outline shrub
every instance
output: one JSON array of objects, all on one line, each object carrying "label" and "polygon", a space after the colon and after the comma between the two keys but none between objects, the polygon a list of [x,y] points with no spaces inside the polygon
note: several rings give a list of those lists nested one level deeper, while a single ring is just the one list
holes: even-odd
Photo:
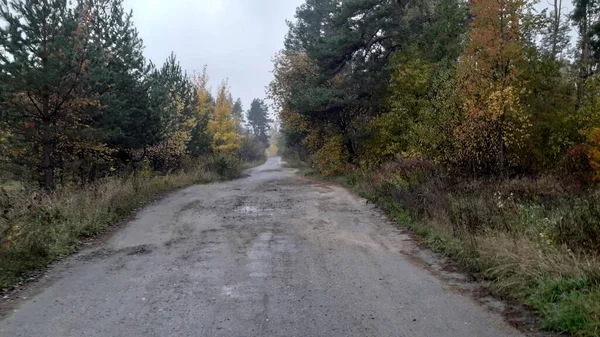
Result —
[{"label": "shrub", "polygon": [[587,152],[587,155],[589,159],[589,163],[594,172],[594,177],[596,180],[600,180],[600,128],[595,128],[590,131],[588,138],[590,145]]},{"label": "shrub", "polygon": [[348,156],[344,149],[342,136],[336,136],[329,139],[314,156],[314,162],[318,170],[325,176],[332,176],[344,174],[346,172],[346,168]]},{"label": "shrub", "polygon": [[203,167],[206,171],[215,173],[216,174],[224,179],[233,179],[239,177],[241,174],[241,164],[240,160],[230,155],[220,154],[216,154],[209,157],[204,161]]},{"label": "shrub", "polygon": [[566,245],[573,251],[584,253],[595,253],[600,254],[600,197],[594,195],[589,197],[576,199],[570,202],[564,215],[556,228],[555,234],[555,238],[558,243]]}]

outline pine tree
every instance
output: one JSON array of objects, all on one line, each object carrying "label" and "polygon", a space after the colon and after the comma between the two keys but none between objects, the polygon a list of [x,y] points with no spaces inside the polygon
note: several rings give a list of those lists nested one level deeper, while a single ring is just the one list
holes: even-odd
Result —
[{"label": "pine tree", "polygon": [[92,47],[96,49],[96,54],[101,56],[94,60],[93,69],[93,82],[97,91],[101,93],[101,108],[96,109],[97,128],[101,129],[98,136],[110,146],[120,150],[123,155],[132,150],[138,150],[157,143],[159,139],[160,131],[159,116],[153,115],[149,105],[147,93],[149,84],[147,80],[150,70],[143,55],[143,44],[132,22],[132,13],[125,13],[123,6],[123,0],[80,0],[80,10],[84,10],[88,5],[94,39]]},{"label": "pine tree", "polygon": [[244,132],[244,126],[243,128],[244,123],[243,108],[242,102],[240,98],[238,98],[233,105],[232,111],[232,115],[234,119],[238,133],[243,134]]},{"label": "pine tree", "polygon": [[180,167],[183,159],[187,154],[188,144],[191,139],[191,133],[195,126],[197,99],[192,81],[182,69],[174,54],[171,54],[160,69],[155,71],[151,74],[150,97],[153,114],[160,116],[161,142],[150,149],[155,168],[165,172]]},{"label": "pine tree", "polygon": [[98,95],[92,91],[90,80],[90,65],[94,57],[90,42],[89,12],[85,11],[78,14],[68,5],[67,0],[13,0],[0,8],[0,19],[6,23],[0,26],[0,104],[6,126],[10,135],[11,148],[9,155],[14,160],[29,167],[38,174],[36,178],[45,189],[55,189],[57,171],[68,158],[70,148],[92,148],[99,152],[104,152],[104,145],[93,143],[86,131],[91,120],[88,108],[98,106]]},{"label": "pine tree", "polygon": [[268,108],[263,100],[258,99],[254,99],[252,103],[250,108],[247,113],[248,125],[252,131],[254,135],[265,147],[269,147],[269,137],[268,132],[270,128],[269,123],[273,122],[268,117]]}]

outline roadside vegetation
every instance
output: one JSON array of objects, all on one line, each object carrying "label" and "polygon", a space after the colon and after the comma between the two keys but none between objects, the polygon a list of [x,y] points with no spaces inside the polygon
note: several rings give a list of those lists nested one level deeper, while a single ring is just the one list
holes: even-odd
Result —
[{"label": "roadside vegetation", "polygon": [[291,22],[284,48],[274,60],[274,79],[268,90],[281,119],[280,151],[290,163],[309,167],[305,171],[341,181],[387,211],[400,225],[412,229],[432,248],[455,259],[487,285],[495,294],[520,301],[542,317],[542,329],[580,336],[600,336],[600,131],[599,40],[600,3],[574,0],[572,13],[565,10],[566,1],[555,0],[542,12],[535,1],[507,0],[376,1],[372,0],[322,1],[307,0],[296,12],[296,20]]},{"label": "roadside vegetation", "polygon": [[243,169],[266,160],[269,128],[268,108],[261,99],[255,99],[246,114],[240,99],[234,100],[226,80],[222,81],[215,92],[211,90],[206,66],[200,73],[186,74],[173,53],[161,66],[154,65],[143,57],[143,44],[133,23],[133,15],[124,11],[122,0],[8,0],[0,3],[0,289],[9,288],[38,268],[75,251],[87,238],[103,232],[111,225],[129,216],[141,206],[170,191],[197,183],[205,183],[239,177]]}]

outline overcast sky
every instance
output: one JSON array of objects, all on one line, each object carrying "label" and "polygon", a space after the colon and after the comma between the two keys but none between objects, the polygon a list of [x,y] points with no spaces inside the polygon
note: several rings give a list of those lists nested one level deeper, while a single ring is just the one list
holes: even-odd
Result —
[{"label": "overcast sky", "polygon": [[240,97],[244,105],[244,110],[248,109],[253,98],[265,99],[265,87],[271,80],[272,58],[283,46],[283,41],[287,32],[286,19],[293,19],[296,7],[304,0],[125,0],[125,7],[133,10],[135,24],[144,40],[146,56],[159,66],[173,50],[184,68],[189,72],[202,70],[203,66],[207,64],[213,92],[222,79],[228,78],[234,98]]}]

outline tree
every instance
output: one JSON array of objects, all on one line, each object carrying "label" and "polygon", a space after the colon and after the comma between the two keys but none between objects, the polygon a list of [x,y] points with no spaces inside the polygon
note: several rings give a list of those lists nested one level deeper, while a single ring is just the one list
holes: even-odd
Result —
[{"label": "tree", "polygon": [[132,13],[125,13],[122,0],[81,0],[79,11],[88,11],[94,40],[92,46],[99,57],[94,60],[92,77],[95,89],[100,95],[101,106],[95,109],[95,123],[100,130],[99,138],[111,147],[119,150],[121,156],[125,158],[130,157],[132,150],[139,150],[157,143],[160,139],[160,116],[153,115],[149,105],[147,93],[149,84],[147,80],[151,69],[146,63],[143,53],[143,44],[132,22]]},{"label": "tree", "polygon": [[373,117],[384,111],[388,84],[392,72],[388,64],[390,56],[418,33],[424,22],[421,12],[426,11],[429,5],[414,1],[403,2],[372,0],[326,1],[309,0],[296,11],[296,22],[289,24],[290,30],[285,42],[286,51],[302,53],[319,71],[305,74],[302,80],[295,83],[296,87],[291,91],[290,108],[297,113],[321,124],[336,129],[342,140],[349,161],[354,162],[358,151],[361,126],[366,124]]},{"label": "tree", "polygon": [[213,150],[218,153],[232,155],[239,149],[241,139],[237,132],[235,120],[232,114],[233,107],[230,99],[229,98],[229,89],[227,81],[223,81],[218,90],[214,114],[213,118],[209,124],[209,128],[213,136]]},{"label": "tree", "polygon": [[523,42],[520,26],[525,4],[524,0],[471,0],[470,6],[473,17],[464,53],[459,64],[458,75],[459,93],[463,103],[464,119],[455,129],[455,135],[460,145],[458,164],[467,165],[472,173],[506,172],[508,165],[518,165],[517,153],[523,145],[529,123],[520,101],[523,87],[519,75],[523,65]]},{"label": "tree", "polygon": [[586,80],[597,71],[597,65],[600,60],[600,44],[599,40],[600,34],[600,23],[598,23],[600,12],[600,3],[596,0],[573,0],[574,9],[571,15],[573,24],[577,26],[579,33],[579,47],[578,54],[579,79],[577,83],[577,98],[576,109],[578,110],[585,104],[586,94]]},{"label": "tree", "polygon": [[214,115],[214,110],[215,102],[208,87],[209,78],[206,66],[205,66],[202,73],[195,78],[196,102],[196,106],[195,125],[192,131],[191,138],[188,144],[188,149],[191,155],[196,158],[208,153],[212,152],[212,136],[209,129],[209,123],[212,119]]},{"label": "tree", "polygon": [[265,146],[265,148],[269,146],[269,137],[268,132],[270,128],[269,122],[270,123],[274,122],[268,117],[268,108],[263,100],[258,99],[254,99],[249,110],[248,109],[247,115],[248,125],[252,131],[253,135]]},{"label": "tree", "polygon": [[240,98],[238,98],[233,105],[232,111],[232,115],[234,119],[237,129],[240,134],[244,133],[243,123],[244,125],[243,107],[242,102]]},{"label": "tree", "polygon": [[150,148],[155,168],[164,172],[180,167],[183,159],[187,154],[187,146],[191,138],[191,133],[195,126],[197,109],[196,94],[192,81],[182,69],[174,54],[171,54],[160,69],[154,70],[151,76],[150,93],[151,107],[160,119],[161,141],[155,146]]},{"label": "tree", "polygon": [[14,160],[29,167],[37,173],[37,179],[45,189],[55,189],[57,172],[68,155],[67,149],[87,148],[98,153],[106,153],[107,149],[104,145],[96,143],[89,133],[91,118],[88,108],[98,106],[99,93],[92,90],[91,75],[94,63],[94,48],[90,48],[91,35],[89,7],[76,13],[65,0],[14,0],[0,8],[0,17],[6,24],[0,26],[0,104],[3,111],[3,119],[11,137],[12,149],[9,153]]},{"label": "tree", "polygon": [[564,53],[569,44],[570,40],[569,34],[570,30],[569,23],[563,14],[564,7],[563,4],[563,0],[554,0],[551,4],[551,10],[548,18],[544,18],[547,23],[542,32],[541,49],[553,60],[559,60],[564,58]]}]

